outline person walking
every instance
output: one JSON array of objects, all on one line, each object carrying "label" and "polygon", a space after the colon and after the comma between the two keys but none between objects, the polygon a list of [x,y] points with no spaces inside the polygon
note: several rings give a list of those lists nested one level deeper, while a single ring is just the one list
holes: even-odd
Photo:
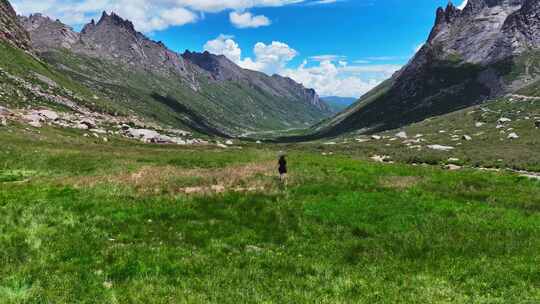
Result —
[{"label": "person walking", "polygon": [[282,184],[286,184],[287,175],[288,171],[287,168],[287,164],[286,155],[283,153],[281,153],[279,158],[278,165],[278,169],[280,177],[280,180]]}]

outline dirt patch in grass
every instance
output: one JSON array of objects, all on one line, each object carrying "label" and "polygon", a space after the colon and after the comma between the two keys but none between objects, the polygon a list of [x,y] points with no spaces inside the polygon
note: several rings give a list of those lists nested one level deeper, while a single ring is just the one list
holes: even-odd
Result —
[{"label": "dirt patch in grass", "polygon": [[380,178],[379,183],[384,187],[403,190],[403,189],[407,189],[412,187],[418,184],[422,179],[421,177],[415,176],[386,176]]},{"label": "dirt patch in grass", "polygon": [[221,193],[230,191],[237,192],[248,192],[263,191],[275,187],[275,162],[264,162],[262,163],[252,163],[241,165],[237,165],[216,169],[188,169],[171,166],[145,166],[135,172],[113,175],[70,178],[62,182],[79,187],[91,187],[101,184],[116,184],[131,187],[141,194],[186,194],[190,195],[201,194]]}]

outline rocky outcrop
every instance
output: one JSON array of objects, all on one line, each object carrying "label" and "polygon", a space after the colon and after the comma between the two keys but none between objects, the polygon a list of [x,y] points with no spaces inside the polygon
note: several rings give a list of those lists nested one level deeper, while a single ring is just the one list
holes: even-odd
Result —
[{"label": "rocky outcrop", "polygon": [[9,43],[17,47],[27,51],[31,50],[30,44],[30,40],[27,32],[21,27],[17,21],[16,13],[10,4],[7,0],[0,0],[0,39]]}]

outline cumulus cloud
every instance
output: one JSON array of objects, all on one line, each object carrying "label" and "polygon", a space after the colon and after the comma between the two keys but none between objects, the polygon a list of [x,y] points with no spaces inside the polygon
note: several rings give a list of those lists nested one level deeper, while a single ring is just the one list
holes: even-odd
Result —
[{"label": "cumulus cloud", "polygon": [[289,62],[297,56],[298,52],[282,42],[274,41],[270,44],[259,42],[254,46],[253,50],[254,58],[247,57],[242,59],[242,51],[238,44],[233,39],[234,37],[226,35],[221,35],[213,40],[208,41],[204,46],[204,50],[217,55],[224,55],[232,61],[244,68],[264,72],[268,74],[272,74],[277,73],[284,69],[288,62]]},{"label": "cumulus cloud", "polygon": [[354,62],[350,65],[345,56],[333,55],[327,55],[313,56],[306,60],[298,67],[289,67],[291,61],[298,56],[298,52],[285,43],[276,41],[269,44],[260,42],[255,45],[253,51],[254,57],[243,57],[241,48],[232,36],[220,35],[219,37],[206,43],[204,49],[212,53],[224,55],[237,64],[244,68],[264,72],[268,74],[278,74],[289,77],[309,88],[313,88],[322,96],[330,96],[359,97],[392,75],[396,71],[402,66],[387,64],[359,64]]},{"label": "cumulus cloud", "polygon": [[234,11],[229,14],[230,21],[235,27],[240,28],[257,28],[263,26],[267,26],[271,24],[271,22],[266,16],[262,15],[254,16],[249,12],[241,13]]},{"label": "cumulus cloud", "polygon": [[225,55],[229,59],[237,64],[241,62],[241,50],[238,44],[233,40],[234,36],[222,35],[217,38],[213,40],[208,41],[204,46],[204,50],[217,55]]},{"label": "cumulus cloud", "polygon": [[468,4],[468,0],[464,0],[461,5],[458,6],[459,9],[463,10],[466,6]]},{"label": "cumulus cloud", "polygon": [[264,16],[254,16],[245,10],[257,7],[276,7],[300,3],[309,3],[308,0],[150,0],[31,0],[12,0],[12,3],[19,14],[26,15],[39,12],[55,19],[59,19],[72,26],[79,26],[99,17],[102,11],[115,12],[121,16],[132,21],[138,31],[149,32],[166,29],[171,26],[177,26],[198,21],[201,13],[215,13],[228,10],[232,10],[230,18],[234,25],[240,27],[255,27],[269,25],[271,20]]}]

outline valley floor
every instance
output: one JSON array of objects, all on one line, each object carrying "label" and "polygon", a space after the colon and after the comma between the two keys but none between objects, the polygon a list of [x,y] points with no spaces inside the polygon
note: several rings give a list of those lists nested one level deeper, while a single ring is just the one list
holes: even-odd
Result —
[{"label": "valley floor", "polygon": [[[0,129],[0,303],[534,303],[540,300],[540,181],[505,172],[486,172],[470,169],[447,171],[435,166],[373,163],[362,159],[368,155],[338,152],[334,146],[324,145],[320,147],[248,145],[237,148],[161,146],[139,144],[119,138],[106,143],[94,138],[83,137],[74,130],[46,128],[38,130],[12,125]],[[277,150],[286,148],[289,152],[290,177],[288,187],[280,187],[275,172]]]}]

